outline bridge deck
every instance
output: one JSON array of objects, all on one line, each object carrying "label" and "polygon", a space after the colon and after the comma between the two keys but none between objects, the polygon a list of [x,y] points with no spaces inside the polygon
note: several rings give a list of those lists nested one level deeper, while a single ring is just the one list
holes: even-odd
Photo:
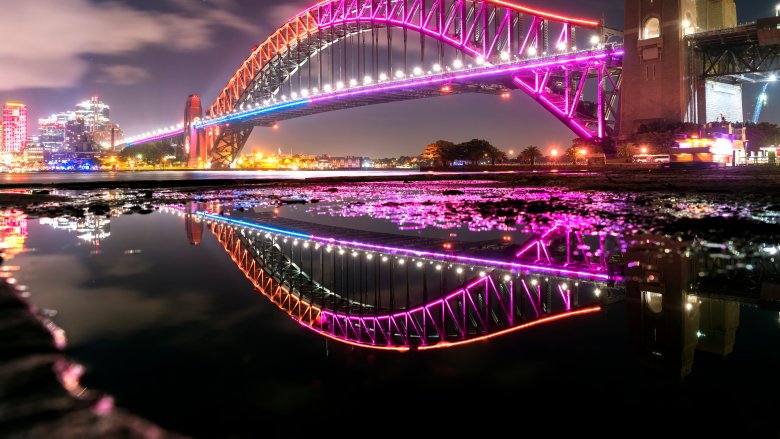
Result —
[{"label": "bridge deck", "polygon": [[500,240],[487,240],[475,242],[467,242],[450,239],[440,239],[361,230],[327,225],[275,216],[272,212],[232,212],[232,218],[273,227],[321,237],[333,238],[344,241],[353,241],[391,248],[401,248],[415,251],[457,254],[477,258],[489,257],[493,259],[511,261],[513,256],[521,247],[516,244],[506,243]]}]

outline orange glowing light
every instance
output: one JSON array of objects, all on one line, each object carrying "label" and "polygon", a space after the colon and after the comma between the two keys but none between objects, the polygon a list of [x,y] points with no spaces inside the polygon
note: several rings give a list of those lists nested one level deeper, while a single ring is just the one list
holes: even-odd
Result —
[{"label": "orange glowing light", "polygon": [[435,345],[421,346],[417,348],[420,350],[427,350],[454,347],[484,341],[510,333],[526,329],[543,324],[565,319],[572,317],[600,312],[601,306],[594,306],[575,311],[542,318],[525,324],[510,328],[494,333],[467,340],[452,342],[441,342]]},{"label": "orange glowing light", "polygon": [[449,93],[451,91],[451,87],[448,85],[444,85],[441,89],[442,92],[445,93]]}]

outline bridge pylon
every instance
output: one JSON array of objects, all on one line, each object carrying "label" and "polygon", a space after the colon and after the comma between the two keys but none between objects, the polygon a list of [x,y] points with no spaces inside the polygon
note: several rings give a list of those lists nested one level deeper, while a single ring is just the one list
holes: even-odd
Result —
[{"label": "bridge pylon", "polygon": [[684,122],[700,124],[725,120],[736,122],[743,121],[741,85],[727,78],[704,78],[701,74],[701,56],[693,48],[691,41],[699,33],[715,29],[731,28],[736,26],[736,8],[733,0],[625,0],[624,62],[623,67],[624,80],[620,105],[620,138],[625,139],[635,133],[641,125],[658,121],[667,122]]},{"label": "bridge pylon", "polygon": [[203,116],[203,111],[200,97],[196,94],[193,94],[188,97],[185,105],[184,122],[184,130],[183,134],[184,140],[184,151],[185,157],[188,167],[192,167],[196,168],[201,167],[205,164],[208,158],[208,145],[204,131],[196,128],[195,125]]}]

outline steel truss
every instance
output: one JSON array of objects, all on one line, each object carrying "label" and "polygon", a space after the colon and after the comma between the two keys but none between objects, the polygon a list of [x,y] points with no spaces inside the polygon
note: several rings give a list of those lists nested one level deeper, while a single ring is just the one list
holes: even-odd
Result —
[{"label": "steel truss", "polygon": [[[338,294],[302,270],[291,245],[289,255],[284,249],[281,237],[268,233],[254,235],[243,230],[218,221],[211,221],[210,229],[242,272],[252,283],[256,289],[303,326],[324,336],[349,344],[370,348],[403,351],[411,349],[426,349],[450,347],[481,340],[565,318],[600,311],[598,296],[593,293],[596,284],[550,277],[546,278],[529,273],[520,275],[494,270],[483,275],[447,294],[443,291],[434,294],[440,298],[426,300],[422,306],[398,308],[370,305],[367,292],[363,288],[355,298]],[[349,271],[344,274],[362,278],[365,273]],[[365,271],[377,265],[357,263]]]},{"label": "steel truss", "polygon": [[688,37],[688,42],[700,59],[700,75],[702,79],[730,77],[740,83],[745,75],[768,73],[780,70],[780,46],[771,43],[761,44],[758,32],[757,24],[750,24],[739,27],[697,34]]},{"label": "steel truss", "polygon": [[[565,54],[576,50],[576,29],[583,28],[605,35],[598,21],[570,18],[497,0],[330,0],[318,4],[298,14],[256,48],[233,76],[209,110],[210,117],[218,117],[245,107],[280,99],[287,88],[294,94],[294,81],[301,90],[303,70],[308,65],[307,87],[311,87],[313,74],[317,88],[323,88],[323,61],[318,61],[318,72],[312,72],[311,60],[316,56],[330,56],[326,64],[333,87],[338,78],[347,82],[346,71],[357,72],[356,77],[385,75],[390,78],[398,71],[409,74],[407,54],[408,30],[420,36],[420,50],[424,59],[426,51],[425,37],[432,38],[439,47],[428,47],[428,53],[437,53],[441,62],[444,46],[454,48],[460,55],[486,65],[528,60],[558,53]],[[607,62],[539,72],[542,81],[521,77],[514,83],[511,78],[495,78],[496,82],[488,82],[455,92],[478,91],[498,93],[509,88],[522,88],[581,136],[601,138],[609,134],[615,119],[616,95],[620,87],[618,57]],[[221,142],[213,146],[214,161],[226,164],[242,149],[240,145]],[[598,102],[591,105],[583,102],[582,83],[593,78],[599,82]],[[407,99],[440,95],[438,91],[422,90],[417,93],[407,90],[403,95]],[[400,39],[403,43],[403,57],[394,54]],[[393,44],[392,30],[399,28],[402,33]],[[388,40],[380,44],[378,34],[381,29]],[[521,84],[533,84],[532,91]],[[242,122],[250,126],[258,121]],[[344,107],[356,106],[352,102]]]}]

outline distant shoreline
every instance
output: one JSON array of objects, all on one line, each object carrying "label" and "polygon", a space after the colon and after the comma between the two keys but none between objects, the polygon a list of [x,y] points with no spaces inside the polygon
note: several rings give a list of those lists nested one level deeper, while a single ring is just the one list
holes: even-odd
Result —
[{"label": "distant shoreline", "polygon": [[623,192],[642,192],[657,191],[687,193],[734,193],[780,194],[780,167],[748,167],[694,170],[666,170],[642,165],[642,167],[594,167],[576,166],[547,169],[540,167],[525,167],[520,170],[493,167],[489,170],[481,168],[462,169],[462,174],[449,169],[444,173],[429,171],[422,171],[399,175],[349,175],[313,177],[296,179],[286,178],[248,178],[238,175],[234,178],[155,180],[151,174],[149,179],[126,181],[91,181],[36,183],[0,182],[0,189],[52,189],[75,190],[112,189],[162,189],[207,190],[212,188],[275,186],[281,185],[292,187],[314,184],[333,184],[401,181],[405,182],[458,180],[465,181],[488,181],[513,187],[565,187],[574,190],[599,190]]}]

